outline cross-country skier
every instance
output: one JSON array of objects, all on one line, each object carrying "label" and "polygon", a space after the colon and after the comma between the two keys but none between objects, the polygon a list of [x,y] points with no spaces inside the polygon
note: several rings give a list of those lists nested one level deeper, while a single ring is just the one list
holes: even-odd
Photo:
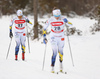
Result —
[{"label": "cross-country skier", "polygon": [[12,29],[13,23],[15,25],[14,28],[14,35],[16,43],[15,52],[15,60],[18,60],[18,57],[19,47],[21,44],[22,52],[22,60],[25,60],[25,48],[26,34],[25,32],[26,22],[30,24],[31,26],[32,24],[26,16],[24,16],[22,10],[17,10],[17,16],[11,20],[10,27],[9,26],[10,30],[10,34],[9,35],[11,39],[13,36]]},{"label": "cross-country skier", "polygon": [[58,52],[59,54],[60,68],[60,72],[63,72],[63,63],[62,65],[63,57],[63,49],[65,40],[64,31],[65,24],[72,26],[72,23],[67,20],[66,18],[61,15],[61,13],[60,9],[55,8],[52,12],[53,16],[48,20],[43,28],[43,34],[44,38],[43,41],[46,45],[47,41],[46,34],[46,30],[50,24],[51,28],[50,39],[51,45],[53,52],[52,58],[51,59],[51,63],[52,71],[50,72],[54,73],[54,69],[56,58]]}]

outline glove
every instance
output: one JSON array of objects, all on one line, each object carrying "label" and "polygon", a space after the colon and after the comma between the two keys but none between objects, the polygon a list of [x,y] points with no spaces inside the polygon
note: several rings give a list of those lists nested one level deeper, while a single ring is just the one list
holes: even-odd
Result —
[{"label": "glove", "polygon": [[27,18],[26,21],[27,22],[29,23],[29,20]]},{"label": "glove", "polygon": [[9,37],[12,38],[13,37],[13,33],[11,32],[10,31]]},{"label": "glove", "polygon": [[43,40],[44,45],[45,44],[49,41],[45,38]]}]

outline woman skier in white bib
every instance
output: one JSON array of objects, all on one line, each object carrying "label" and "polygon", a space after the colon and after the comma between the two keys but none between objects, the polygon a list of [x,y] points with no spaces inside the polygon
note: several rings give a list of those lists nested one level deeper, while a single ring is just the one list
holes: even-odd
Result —
[{"label": "woman skier in white bib", "polygon": [[45,41],[47,41],[46,36],[46,30],[50,24],[51,27],[50,40],[53,53],[51,60],[51,63],[52,71],[50,72],[54,73],[54,69],[56,58],[58,52],[59,54],[60,68],[60,72],[63,72],[63,67],[62,63],[63,59],[63,49],[65,41],[64,30],[65,24],[66,24],[71,26],[73,24],[69,22],[66,18],[61,15],[61,13],[60,9],[57,9],[57,8],[52,11],[53,16],[48,20],[43,28],[43,35],[44,37],[43,41],[46,45],[47,42]]}]

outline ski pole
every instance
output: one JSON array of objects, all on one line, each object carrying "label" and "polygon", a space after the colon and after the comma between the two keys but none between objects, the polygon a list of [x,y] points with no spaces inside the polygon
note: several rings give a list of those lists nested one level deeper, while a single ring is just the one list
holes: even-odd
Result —
[{"label": "ski pole", "polygon": [[30,49],[29,38],[29,34],[27,37],[28,42],[28,46],[29,52],[30,54]]},{"label": "ski pole", "polygon": [[[29,38],[28,31],[28,27],[27,30],[27,38],[28,44],[29,54],[30,52],[30,47]],[[27,24],[26,22],[26,26],[27,28]]]},{"label": "ski pole", "polygon": [[12,38],[11,38],[9,46],[6,57],[7,60],[9,53],[9,51],[11,46]]},{"label": "ski pole", "polygon": [[72,64],[74,67],[74,63],[72,53],[70,44],[69,39],[69,37],[67,35],[68,42],[70,53],[70,55],[72,60]]},{"label": "ski pole", "polygon": [[[74,67],[74,63],[72,54],[71,47],[68,34],[66,30],[67,36],[68,44],[69,46],[70,54],[72,62],[73,67]],[[67,27],[67,26],[66,25],[66,27]],[[68,28],[67,29],[68,31]]]},{"label": "ski pole", "polygon": [[45,44],[45,49],[44,54],[43,63],[42,70],[44,70],[45,59],[46,51],[47,44]]}]

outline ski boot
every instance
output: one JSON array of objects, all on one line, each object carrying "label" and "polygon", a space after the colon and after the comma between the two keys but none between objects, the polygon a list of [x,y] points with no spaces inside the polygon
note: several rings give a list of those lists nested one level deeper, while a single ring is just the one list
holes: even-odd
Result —
[{"label": "ski boot", "polygon": [[18,58],[17,60],[18,56],[19,55],[15,55],[15,59],[17,62]]},{"label": "ski boot", "polygon": [[63,66],[61,61],[60,64],[60,72],[63,72]]},{"label": "ski boot", "polygon": [[22,53],[22,59],[24,62],[25,58],[25,53]]},{"label": "ski boot", "polygon": [[54,71],[54,67],[52,67],[51,72],[52,73],[56,73]]},{"label": "ski boot", "polygon": [[56,73],[54,71],[54,67],[55,66],[51,65],[52,69],[51,68],[51,73]]}]

